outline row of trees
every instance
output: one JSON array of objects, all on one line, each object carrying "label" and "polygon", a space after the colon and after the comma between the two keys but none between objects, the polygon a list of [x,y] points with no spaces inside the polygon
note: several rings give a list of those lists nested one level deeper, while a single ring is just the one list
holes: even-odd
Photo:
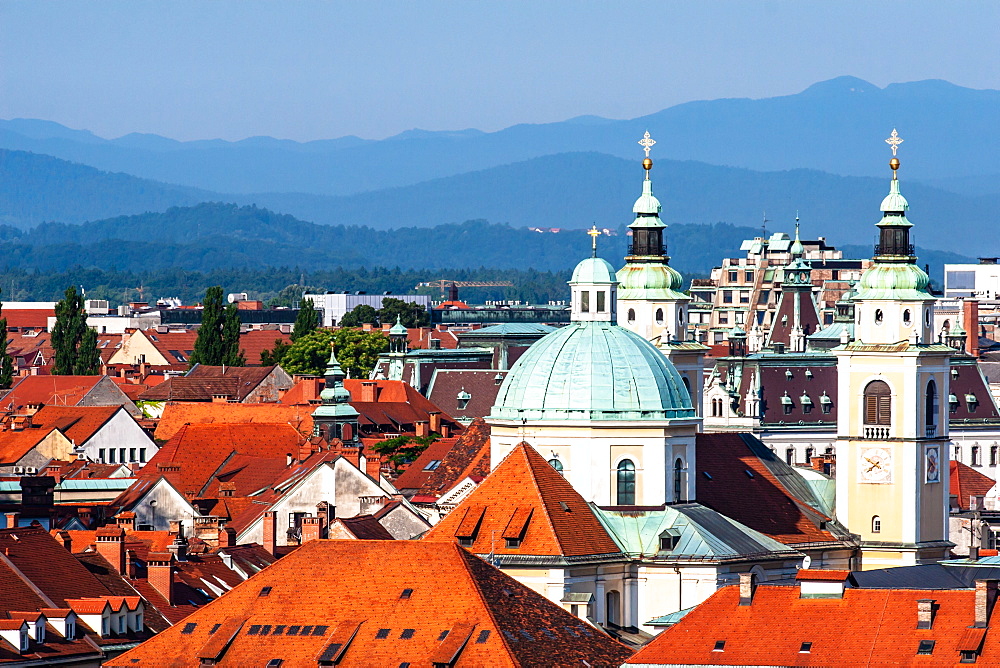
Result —
[{"label": "row of trees", "polygon": [[343,327],[359,327],[365,324],[379,325],[384,324],[395,324],[398,316],[401,323],[408,328],[415,327],[424,327],[430,325],[430,315],[425,307],[415,302],[407,302],[394,298],[385,298],[382,303],[382,308],[377,310],[373,307],[368,305],[359,305],[344,315],[339,324]]},{"label": "row of trees", "polygon": [[356,329],[342,328],[335,331],[317,328],[289,344],[279,340],[272,349],[261,354],[261,363],[265,365],[280,364],[285,371],[291,374],[314,375],[323,375],[332,347],[336,350],[338,361],[350,378],[366,378],[377,363],[379,354],[387,350],[389,346],[389,339],[379,331],[366,332]]}]

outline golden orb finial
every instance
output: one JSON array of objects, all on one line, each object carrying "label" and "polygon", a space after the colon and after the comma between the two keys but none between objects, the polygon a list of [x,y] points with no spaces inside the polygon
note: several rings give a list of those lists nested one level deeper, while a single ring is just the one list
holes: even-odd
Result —
[{"label": "golden orb finial", "polygon": [[898,170],[898,169],[900,165],[900,161],[895,157],[894,157],[890,160],[889,164],[890,168],[894,171]]},{"label": "golden orb finial", "polygon": [[644,169],[647,171],[651,170],[653,163],[653,161],[648,157],[643,160],[642,164]]}]

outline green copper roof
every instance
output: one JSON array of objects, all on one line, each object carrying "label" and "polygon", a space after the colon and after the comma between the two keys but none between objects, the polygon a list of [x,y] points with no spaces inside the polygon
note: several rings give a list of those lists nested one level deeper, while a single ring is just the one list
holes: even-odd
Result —
[{"label": "green copper roof", "polygon": [[907,263],[886,263],[876,262],[863,273],[854,300],[929,300],[934,298],[928,290],[929,276],[915,264]]},{"label": "green copper roof", "polygon": [[401,324],[401,319],[400,315],[397,315],[397,322],[390,328],[389,333],[391,335],[396,335],[403,336],[407,335],[408,331],[406,327]]},{"label": "green copper roof", "polygon": [[634,214],[658,215],[662,208],[660,203],[656,197],[652,195],[651,180],[647,177],[643,182],[643,192],[636,201],[633,207]]},{"label": "green copper roof", "polygon": [[611,264],[602,258],[592,257],[581,261],[575,268],[569,284],[580,283],[600,283],[607,284],[616,283],[615,271]]},{"label": "green copper roof", "polygon": [[331,346],[331,353],[325,374],[325,386],[320,394],[321,404],[313,412],[313,417],[358,417],[358,412],[349,404],[350,394],[343,384],[345,375],[335,355],[335,352]]},{"label": "green copper roof", "polygon": [[908,210],[909,206],[907,200],[901,194],[899,184],[899,180],[893,177],[890,187],[890,192],[883,200],[880,207],[882,212],[887,213],[902,213]]},{"label": "green copper roof", "polygon": [[689,394],[676,370],[660,351],[640,335],[606,322],[577,322],[552,332],[533,344],[518,360],[505,379],[490,417],[499,419],[566,420],[662,420],[674,418],[690,418],[695,416]]},{"label": "green copper roof", "polygon": [[678,272],[667,264],[657,263],[629,263],[617,272],[617,278],[619,282],[618,295],[618,300],[636,300],[640,299],[661,300],[686,300],[690,298],[679,290],[683,283],[683,277]]}]

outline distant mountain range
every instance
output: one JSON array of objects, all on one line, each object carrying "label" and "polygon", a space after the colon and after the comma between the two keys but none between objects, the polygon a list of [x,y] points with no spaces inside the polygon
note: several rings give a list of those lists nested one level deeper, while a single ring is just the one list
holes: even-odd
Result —
[{"label": "distant mountain range", "polygon": [[[46,156],[0,149],[0,222],[23,229],[45,221],[75,223],[213,201],[256,205],[320,224],[370,227],[377,230],[429,227],[478,219],[520,227],[581,229],[595,223],[600,227],[615,229],[632,222],[631,205],[640,192],[643,172],[636,162],[596,153],[577,153],[549,156],[413,185],[344,197],[271,193],[244,195],[222,194],[106,172]],[[806,236],[825,236],[835,245],[872,243],[879,214],[878,206],[888,189],[888,173],[879,178],[842,177],[811,170],[762,172],[697,163],[658,160],[653,168],[654,192],[664,205],[663,220],[672,225],[728,223],[760,235],[765,210],[768,230],[791,231],[797,210]],[[1000,238],[982,231],[994,229],[998,197],[961,195],[904,179],[903,191],[911,203],[916,241],[924,247],[969,254],[970,240],[975,239],[976,254],[1000,255]],[[126,230],[116,233],[102,232],[102,237],[140,240]],[[383,263],[368,249],[359,254],[358,262]],[[102,222],[99,227],[133,222]],[[162,231],[150,228],[151,241]],[[67,230],[61,239],[71,238],[75,232]],[[323,236],[321,228],[311,232]]]},{"label": "distant mountain range", "polygon": [[687,103],[629,121],[584,117],[548,124],[524,124],[489,133],[472,130],[445,132],[410,131],[378,142],[351,137],[302,143],[259,136],[234,143],[217,140],[180,142],[154,135],[132,134],[110,140],[46,121],[23,119],[0,121],[0,147],[46,154],[107,170],[211,191],[232,193],[293,192],[340,196],[406,186],[565,152],[596,152],[637,161],[641,155],[635,143],[647,128],[656,140],[654,160],[693,160],[754,170],[811,169],[848,176],[882,175],[888,155],[882,140],[896,126],[906,141],[901,152],[906,178],[928,180],[969,193],[998,194],[997,166],[984,163],[983,157],[1000,153],[1000,134],[994,131],[1000,118],[1000,91],[967,89],[937,80],[888,85],[885,89],[849,76],[816,84],[795,95],[763,99],[725,99]]}]

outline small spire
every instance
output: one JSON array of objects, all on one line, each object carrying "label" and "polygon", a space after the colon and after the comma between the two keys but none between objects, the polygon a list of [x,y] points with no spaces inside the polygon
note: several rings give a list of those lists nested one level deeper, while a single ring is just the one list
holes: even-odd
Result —
[{"label": "small spire", "polygon": [[595,223],[592,228],[586,232],[592,237],[592,257],[597,258],[597,239],[601,233],[596,227]]},{"label": "small spire", "polygon": [[649,172],[652,168],[653,162],[649,156],[651,147],[658,142],[650,138],[650,134],[647,129],[642,139],[637,142],[642,146],[645,153],[645,157],[642,164],[645,171],[645,179],[649,181]]},{"label": "small spire", "polygon": [[795,220],[795,238],[790,250],[791,254],[794,258],[799,258],[803,256],[805,251],[804,246],[800,240],[800,226],[798,212],[797,212]]}]

